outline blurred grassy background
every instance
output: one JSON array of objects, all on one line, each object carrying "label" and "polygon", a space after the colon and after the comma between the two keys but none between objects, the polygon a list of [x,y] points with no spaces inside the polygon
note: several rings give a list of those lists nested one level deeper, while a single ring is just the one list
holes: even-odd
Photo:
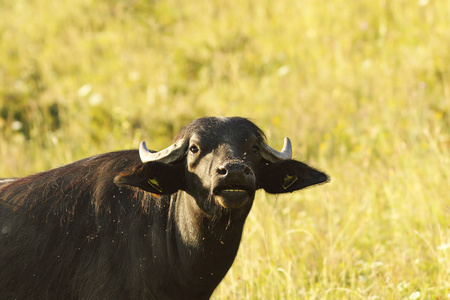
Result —
[{"label": "blurred grassy background", "polygon": [[268,133],[270,145],[280,149],[284,135],[292,138],[295,157],[311,162],[331,174],[332,182],[322,187],[276,197],[260,193],[247,223],[241,248],[233,267],[214,295],[218,299],[450,299],[450,155],[450,2],[434,0],[363,1],[323,0],[238,1],[110,0],[0,0],[0,177],[21,176],[67,163],[91,155],[115,150],[137,148],[143,138],[155,150],[166,147],[181,127],[195,118],[208,115],[238,115],[250,118]]}]

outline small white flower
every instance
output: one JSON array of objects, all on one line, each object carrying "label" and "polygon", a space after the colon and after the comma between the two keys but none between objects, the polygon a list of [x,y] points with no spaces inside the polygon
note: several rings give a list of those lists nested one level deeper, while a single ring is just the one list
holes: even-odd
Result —
[{"label": "small white flower", "polygon": [[277,72],[278,76],[281,77],[285,76],[286,75],[290,72],[290,67],[286,65],[285,65],[281,67],[280,67]]},{"label": "small white flower", "polygon": [[101,94],[99,93],[96,93],[92,94],[89,98],[89,102],[91,106],[96,106],[100,104],[102,102],[103,98]]},{"label": "small white flower", "polygon": [[11,129],[14,131],[18,131],[22,129],[23,127],[23,126],[22,122],[18,121],[13,121],[11,124]]},{"label": "small white flower", "polygon": [[419,299],[421,294],[420,291],[415,291],[417,292],[413,292],[409,297],[409,299],[413,300],[414,299]]},{"label": "small white flower", "polygon": [[89,94],[92,90],[92,86],[90,84],[87,84],[83,85],[83,86],[79,88],[77,93],[79,97],[83,97]]},{"label": "small white flower", "polygon": [[445,243],[437,247],[437,250],[445,250],[450,248],[450,243]]}]

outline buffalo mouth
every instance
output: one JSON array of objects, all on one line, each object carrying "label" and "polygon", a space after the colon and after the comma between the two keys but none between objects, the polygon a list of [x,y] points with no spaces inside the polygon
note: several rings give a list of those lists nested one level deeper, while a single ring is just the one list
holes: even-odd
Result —
[{"label": "buffalo mouth", "polygon": [[234,186],[236,187],[225,187],[217,189],[214,192],[216,200],[221,206],[227,209],[237,209],[243,207],[251,198],[251,193],[244,187]]}]

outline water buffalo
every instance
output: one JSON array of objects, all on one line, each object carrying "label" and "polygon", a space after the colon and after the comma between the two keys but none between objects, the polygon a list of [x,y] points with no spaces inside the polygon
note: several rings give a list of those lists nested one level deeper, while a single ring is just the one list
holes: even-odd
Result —
[{"label": "water buffalo", "polygon": [[277,151],[267,145],[262,131],[249,120],[237,117],[229,118],[199,118],[182,129],[170,147],[158,152],[148,150],[145,143],[141,143],[140,149],[102,154],[34,175],[12,180],[3,180],[0,186],[0,299],[208,299],[231,266],[238,250],[245,220],[252,206],[256,190],[263,189],[270,193],[286,193],[328,181],[327,175],[291,158],[292,154],[291,143],[287,137],[282,151]]}]

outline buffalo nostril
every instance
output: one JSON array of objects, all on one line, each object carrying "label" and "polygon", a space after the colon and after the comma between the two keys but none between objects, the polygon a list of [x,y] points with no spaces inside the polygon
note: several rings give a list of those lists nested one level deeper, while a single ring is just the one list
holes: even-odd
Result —
[{"label": "buffalo nostril", "polygon": [[249,175],[251,170],[250,169],[249,167],[244,167],[243,173],[245,174],[243,175]]},{"label": "buffalo nostril", "polygon": [[225,166],[219,166],[217,170],[217,173],[220,175],[225,175],[227,174],[227,170]]}]

